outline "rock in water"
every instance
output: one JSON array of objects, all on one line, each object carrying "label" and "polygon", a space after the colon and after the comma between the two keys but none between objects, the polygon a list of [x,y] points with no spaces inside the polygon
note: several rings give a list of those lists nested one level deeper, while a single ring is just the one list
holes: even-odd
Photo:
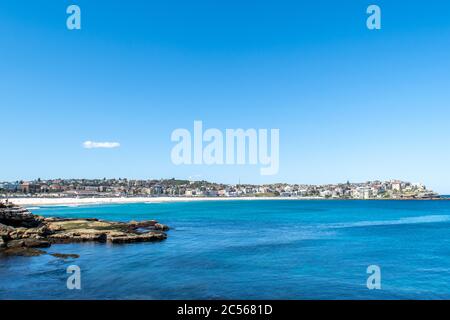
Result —
[{"label": "rock in water", "polygon": [[159,224],[161,223],[156,223],[154,226],[154,227],[156,230],[167,231],[169,230],[169,227],[167,225]]},{"label": "rock in water", "polygon": [[74,259],[79,258],[79,255],[75,254],[66,254],[54,253],[50,255],[52,255],[52,256],[62,259],[67,259],[72,258]]},{"label": "rock in water", "polygon": [[50,242],[45,240],[28,239],[26,238],[24,239],[16,240],[12,240],[7,243],[7,248],[16,248],[20,247],[33,248],[47,248],[51,246]]},{"label": "rock in water", "polygon": [[2,224],[13,227],[22,227],[29,228],[36,227],[40,225],[43,219],[42,217],[34,215],[24,208],[17,206],[11,205],[0,209],[0,224]]},{"label": "rock in water", "polygon": [[14,248],[8,248],[2,251],[2,253],[6,255],[19,256],[24,256],[29,257],[38,256],[47,253],[44,251],[39,249],[22,247],[16,247]]}]

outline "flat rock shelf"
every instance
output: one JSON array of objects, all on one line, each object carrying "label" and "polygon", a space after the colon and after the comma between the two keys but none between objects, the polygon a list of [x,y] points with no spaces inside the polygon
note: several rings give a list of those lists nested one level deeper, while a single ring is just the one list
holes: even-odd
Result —
[{"label": "flat rock shelf", "polygon": [[[0,255],[35,256],[48,253],[43,249],[57,243],[92,242],[117,244],[143,242],[160,241],[166,240],[169,227],[154,220],[123,222],[114,222],[91,218],[50,218],[34,215],[25,208],[11,204],[0,204]],[[77,254],[62,254],[56,253],[52,256],[60,258],[76,258]]]}]

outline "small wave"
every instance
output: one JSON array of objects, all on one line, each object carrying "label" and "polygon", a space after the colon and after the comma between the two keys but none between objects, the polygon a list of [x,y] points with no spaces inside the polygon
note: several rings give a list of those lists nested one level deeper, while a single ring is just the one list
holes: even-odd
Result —
[{"label": "small wave", "polygon": [[57,204],[53,205],[49,205],[46,207],[53,208],[63,208],[78,207],[81,205],[79,204]]},{"label": "small wave", "polygon": [[26,207],[27,210],[37,210],[41,209],[41,207]]},{"label": "small wave", "polygon": [[429,223],[446,222],[450,221],[450,215],[429,215],[427,216],[423,216],[402,218],[395,220],[366,221],[355,222],[343,223],[330,224],[323,226],[326,228],[336,229],[343,228],[364,227],[377,226],[400,225],[417,224]]}]

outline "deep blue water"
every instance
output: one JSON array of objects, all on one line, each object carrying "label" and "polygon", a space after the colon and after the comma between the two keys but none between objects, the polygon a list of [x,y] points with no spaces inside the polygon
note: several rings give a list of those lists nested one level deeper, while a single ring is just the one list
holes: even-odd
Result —
[{"label": "deep blue water", "polygon": [[[31,210],[36,214],[48,216],[77,217],[97,217],[103,219],[122,221],[145,219],[155,219],[172,227],[165,242],[118,245],[92,244],[55,245],[47,250],[52,253],[77,253],[81,258],[64,260],[47,255],[36,257],[13,257],[0,259],[0,299],[242,299],[450,299],[450,201],[220,201],[180,203],[112,205],[69,207],[44,207]],[[80,266],[82,273],[82,291],[71,291],[66,288],[66,268],[73,264]],[[368,265],[379,265],[382,273],[382,290],[368,290],[366,286]]]}]

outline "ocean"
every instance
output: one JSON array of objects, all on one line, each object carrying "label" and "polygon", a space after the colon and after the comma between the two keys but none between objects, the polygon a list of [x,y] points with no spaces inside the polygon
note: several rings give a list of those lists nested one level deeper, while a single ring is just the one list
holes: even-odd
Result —
[{"label": "ocean", "polygon": [[[63,260],[49,255],[34,257],[0,257],[0,299],[450,299],[450,201],[341,201],[337,200],[247,201],[230,201],[101,205],[70,207],[42,207],[29,209],[35,214],[47,216],[72,217],[93,217],[109,220],[122,221],[155,219],[171,227],[167,240],[161,242],[118,245],[88,243],[80,244],[53,245],[47,252],[80,254],[80,258]],[[70,290],[66,288],[67,268],[72,264],[81,268],[81,290]],[[381,274],[381,290],[369,290],[366,285],[368,277],[367,268],[372,265],[380,266]]]}]

